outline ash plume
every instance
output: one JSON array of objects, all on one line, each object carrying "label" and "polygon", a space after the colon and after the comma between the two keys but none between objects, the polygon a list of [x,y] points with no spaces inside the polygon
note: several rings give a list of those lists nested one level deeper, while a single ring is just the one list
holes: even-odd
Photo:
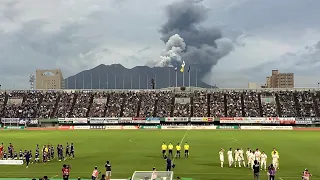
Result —
[{"label": "ash plume", "polygon": [[[166,44],[166,48],[167,54],[162,55],[159,63],[156,64],[159,66],[175,66],[183,60],[188,64],[203,64],[213,66],[217,64],[218,60],[228,54],[233,48],[232,42],[230,40],[223,38],[220,30],[215,28],[205,28],[200,26],[207,18],[208,10],[201,2],[203,1],[193,1],[187,0],[185,1],[176,2],[166,7],[167,22],[163,24],[160,30],[161,35],[161,40]],[[175,44],[176,46],[170,46],[172,40],[179,37],[185,42],[185,48],[180,47],[181,44]],[[178,54],[178,56],[171,56],[169,52],[170,51],[176,52],[171,54]],[[178,50],[173,47],[179,47]],[[167,49],[168,47],[172,48],[169,50]]]},{"label": "ash plume", "polygon": [[169,66],[173,66],[177,67],[178,65],[182,63],[182,52],[185,51],[186,47],[186,45],[183,39],[177,34],[175,34],[169,38],[166,44],[165,50],[164,51],[160,57],[160,62],[155,65],[157,66],[164,67]]}]

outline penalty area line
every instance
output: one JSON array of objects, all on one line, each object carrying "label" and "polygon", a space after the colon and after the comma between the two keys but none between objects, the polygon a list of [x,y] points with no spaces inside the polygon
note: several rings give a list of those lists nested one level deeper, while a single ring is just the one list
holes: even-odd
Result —
[{"label": "penalty area line", "polygon": [[[183,142],[188,133],[188,131],[191,129],[186,130],[186,131],[180,142],[180,144],[181,146]],[[177,154],[175,154],[173,161],[172,159],[172,164],[173,164],[175,159],[176,159]]]}]

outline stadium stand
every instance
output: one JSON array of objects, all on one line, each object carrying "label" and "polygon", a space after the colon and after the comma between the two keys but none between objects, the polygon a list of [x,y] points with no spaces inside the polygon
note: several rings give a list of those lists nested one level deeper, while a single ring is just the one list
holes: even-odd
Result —
[{"label": "stadium stand", "polygon": [[49,118],[82,117],[185,117],[283,117],[319,117],[320,105],[320,92],[316,90],[254,90],[212,90],[198,89],[193,91],[179,92],[172,90],[160,90],[148,91],[144,90],[122,91],[73,91],[69,90],[53,91],[6,91],[0,92],[0,116],[8,118]]}]

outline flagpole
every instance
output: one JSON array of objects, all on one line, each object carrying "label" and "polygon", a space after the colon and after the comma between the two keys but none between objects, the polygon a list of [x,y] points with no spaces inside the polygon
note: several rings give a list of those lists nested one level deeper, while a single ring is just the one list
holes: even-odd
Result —
[{"label": "flagpole", "polygon": [[122,89],[124,89],[124,74],[122,80],[123,80],[123,84]]},{"label": "flagpole", "polygon": [[75,74],[75,83],[74,81],[75,85],[75,90],[77,86],[77,79]]},{"label": "flagpole", "polygon": [[84,83],[84,73],[82,73],[82,88],[83,90],[85,86]]},{"label": "flagpole", "polygon": [[107,89],[109,89],[109,75],[107,73]]},{"label": "flagpole", "polygon": [[176,73],[175,71],[176,75],[176,88],[178,86],[177,83],[177,68],[175,69]]},{"label": "flagpole", "polygon": [[147,89],[150,89],[148,88],[149,86],[148,87],[149,78],[147,73],[147,82],[146,86],[147,84]]},{"label": "flagpole", "polygon": [[183,88],[185,84],[184,81],[184,70],[182,74],[183,76]]},{"label": "flagpole", "polygon": [[191,70],[189,65],[188,73],[189,79],[189,87],[191,87],[190,85],[191,79],[190,81],[191,74]]},{"label": "flagpole", "polygon": [[114,75],[115,79],[115,89],[117,89],[117,80],[116,75]]},{"label": "flagpole", "polygon": [[154,89],[156,89],[156,75],[155,73],[154,85]]},{"label": "flagpole", "polygon": [[67,89],[69,89],[68,82],[68,77],[66,80],[66,85]]},{"label": "flagpole", "polygon": [[99,77],[99,89],[101,89],[100,82],[100,74]]},{"label": "flagpole", "polygon": [[140,90],[141,88],[140,84],[141,86],[140,78],[140,72],[139,74],[139,79],[138,82],[139,80],[138,84],[139,82],[138,86]]},{"label": "flagpole", "polygon": [[169,88],[171,85],[171,69],[169,67]]},{"label": "flagpole", "polygon": [[93,86],[92,79],[92,75],[91,73],[91,79],[90,81],[91,83],[90,82],[91,86],[90,84],[92,90]]},{"label": "flagpole", "polygon": [[130,84],[132,90],[132,73],[131,75],[131,79]]},{"label": "flagpole", "polygon": [[198,87],[198,78],[197,67],[196,70],[196,87]]}]

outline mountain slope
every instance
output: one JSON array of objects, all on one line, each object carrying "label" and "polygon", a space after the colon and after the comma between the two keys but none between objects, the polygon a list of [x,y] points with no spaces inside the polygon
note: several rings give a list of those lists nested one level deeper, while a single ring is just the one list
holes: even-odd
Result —
[{"label": "mountain slope", "polygon": [[[71,89],[114,89],[151,89],[151,79],[154,78],[156,85],[157,90],[159,88],[173,87],[176,83],[176,70],[172,67],[155,67],[151,68],[146,66],[137,66],[131,69],[126,68],[120,64],[106,65],[102,64],[92,69],[83,71],[76,74],[65,79],[66,84],[66,88]],[[212,87],[201,80],[207,70],[208,66],[202,65],[195,65],[191,67],[190,76],[190,85],[195,86],[207,88]],[[178,86],[183,86],[183,74],[179,70],[177,73],[177,82]],[[186,66],[184,76],[184,85],[189,87],[189,81],[188,68]]]}]

